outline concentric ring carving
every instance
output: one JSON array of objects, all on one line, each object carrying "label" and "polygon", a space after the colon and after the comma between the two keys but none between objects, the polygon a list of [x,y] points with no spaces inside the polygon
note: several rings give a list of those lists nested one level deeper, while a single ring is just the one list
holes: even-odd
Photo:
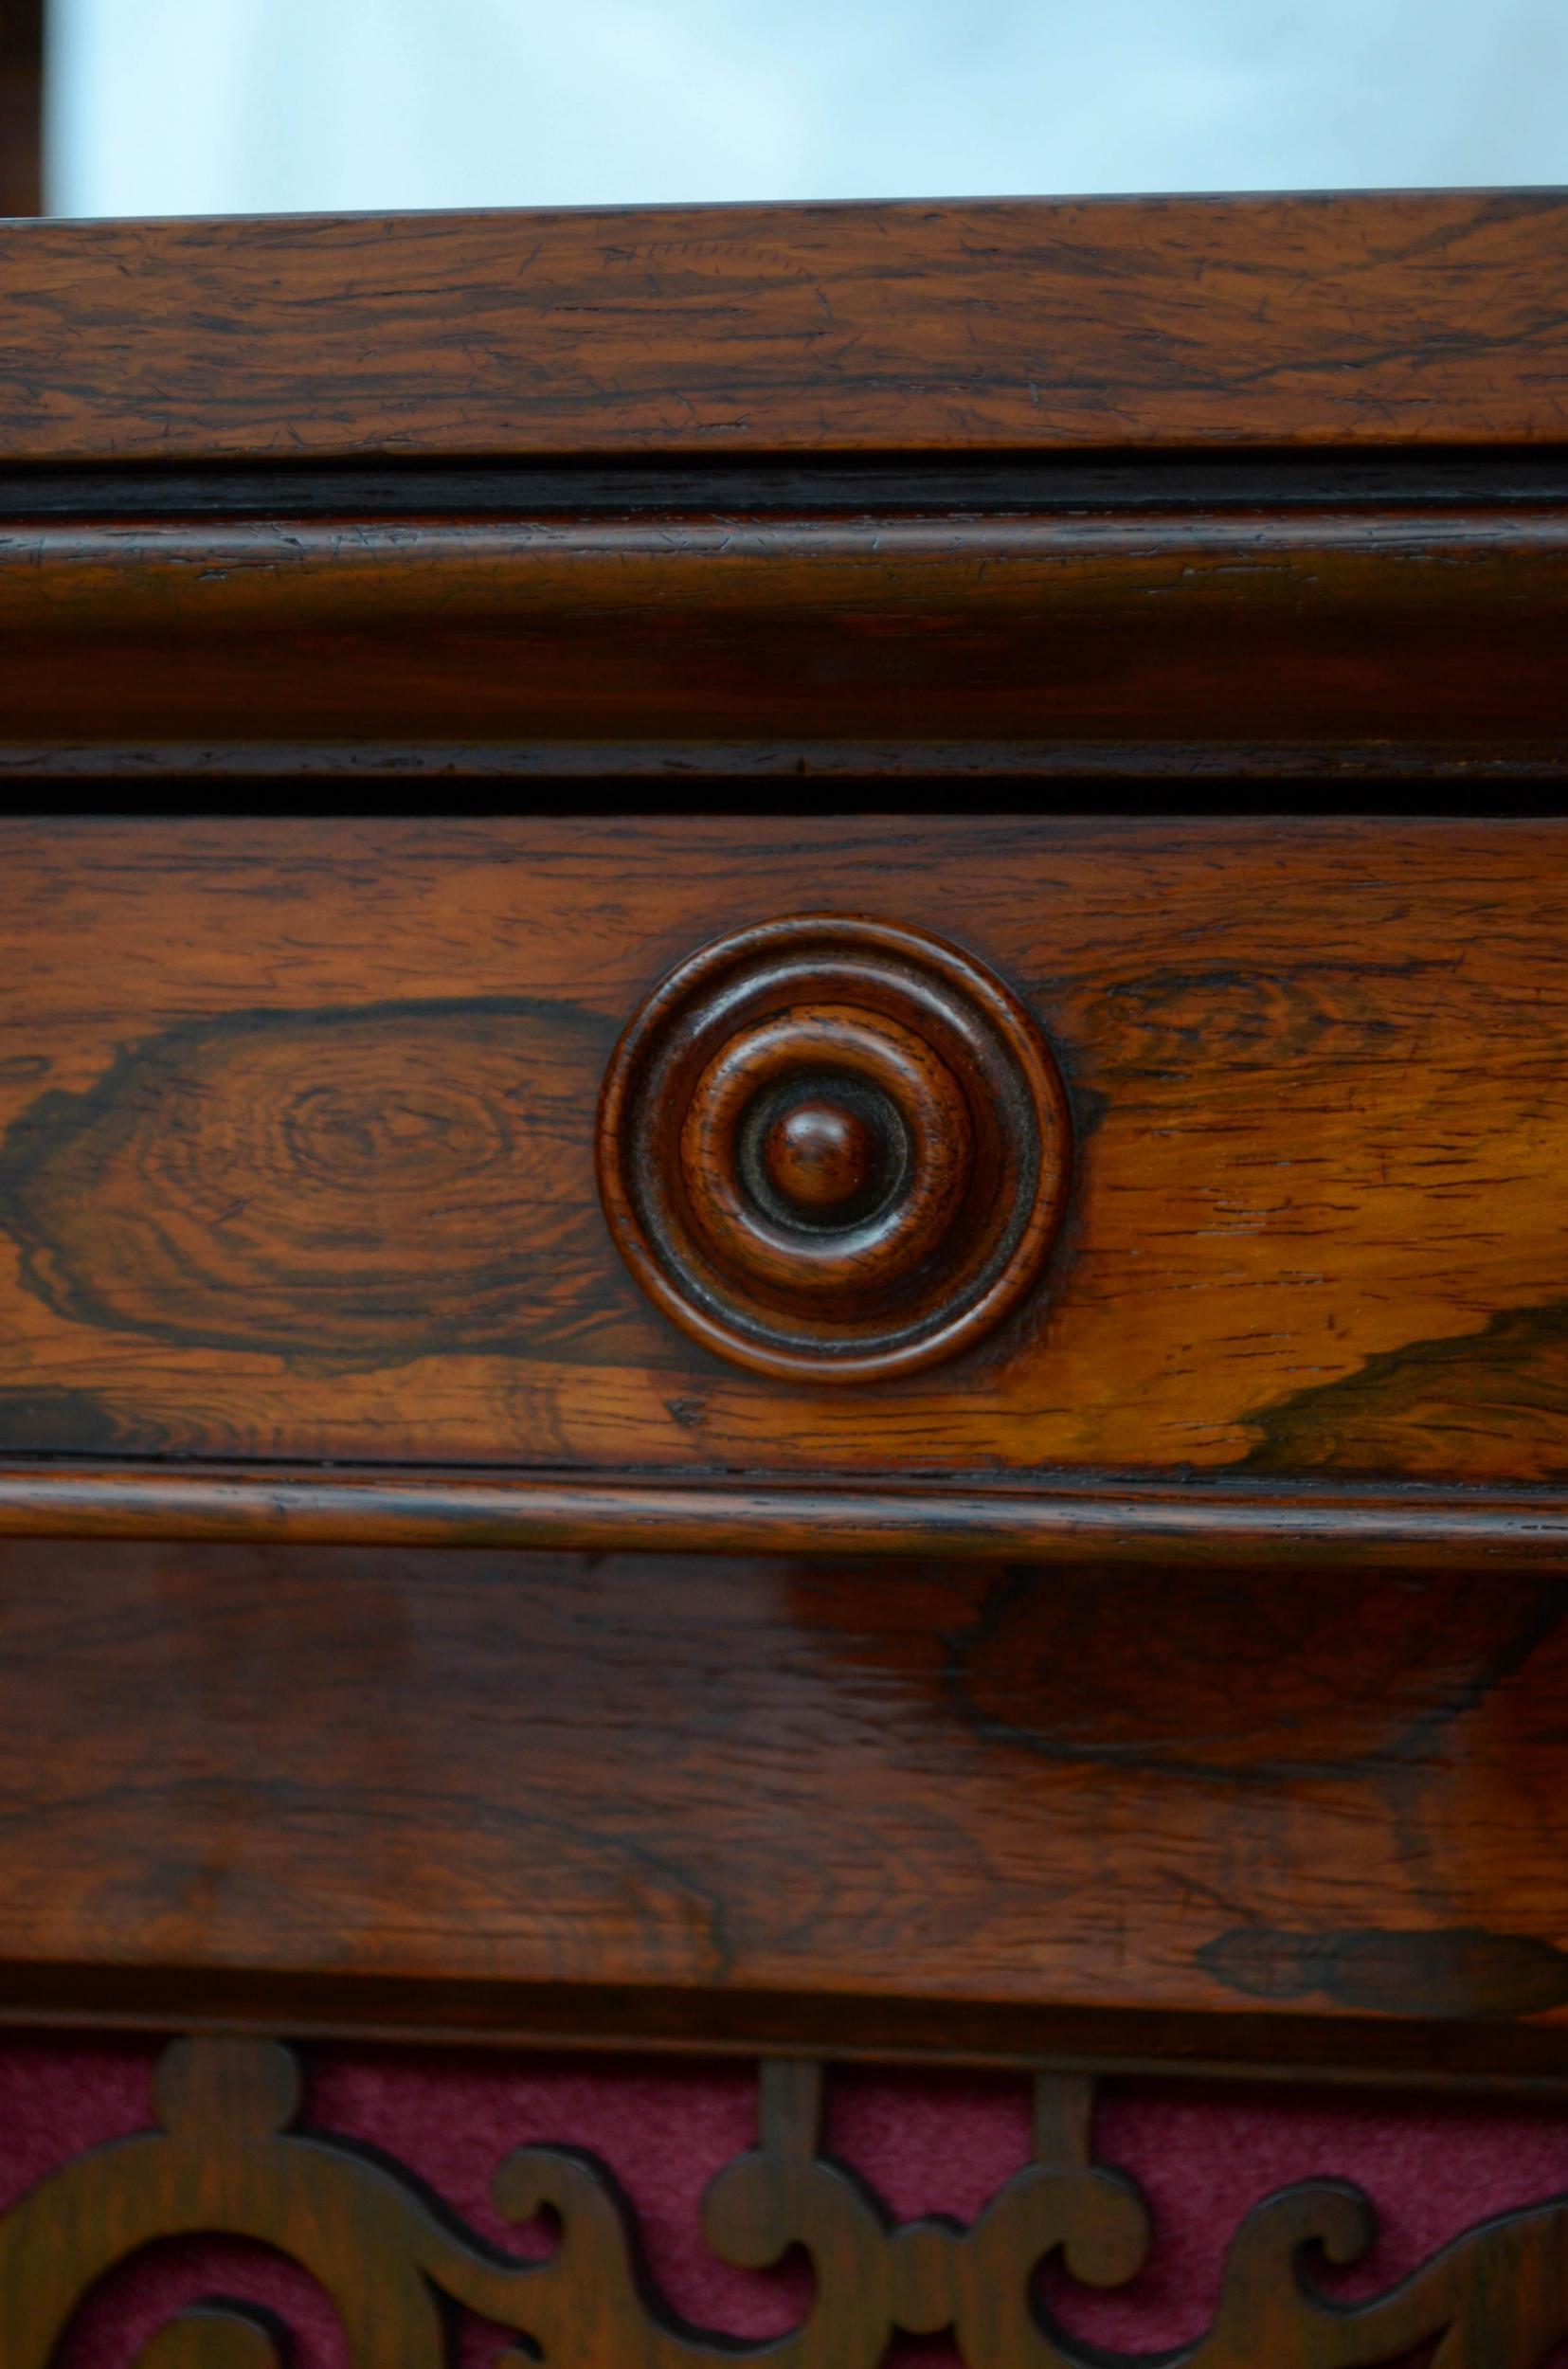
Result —
[{"label": "concentric ring carving", "polygon": [[609,1064],[601,1103],[598,1147],[600,1191],[617,1247],[654,1303],[712,1350],[760,1372],[812,1382],[876,1382],[926,1366],[975,1343],[1012,1311],[1038,1278],[1060,1221],[1070,1173],[1070,1122],[1060,1076],[1039,1026],[1010,988],[967,953],[928,933],[864,916],[811,915],[757,926],[702,948],[665,979],[627,1028]]}]

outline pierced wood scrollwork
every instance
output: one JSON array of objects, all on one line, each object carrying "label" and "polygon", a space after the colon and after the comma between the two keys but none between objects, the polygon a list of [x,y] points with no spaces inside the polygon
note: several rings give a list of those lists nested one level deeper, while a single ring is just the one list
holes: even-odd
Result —
[{"label": "pierced wood scrollwork", "polygon": [[[1116,2288],[1137,2274],[1150,2237],[1146,2209],[1130,2180],[1091,2160],[1089,2084],[1042,2076],[1036,2087],[1036,2154],[968,2229],[940,2218],[897,2225],[856,2176],[821,2153],[822,2069],[811,2063],[766,2064],[761,2072],[758,2146],[719,2172],[704,2199],[705,2235],[729,2262],[760,2269],[802,2246],[815,2264],[816,2296],[807,2320],[791,2335],[753,2345],[685,2327],[649,2291],[640,2269],[635,2219],[608,2172],[563,2146],[527,2146],[501,2163],[493,2189],[500,2213],[519,2224],[546,2208],[559,2220],[559,2242],[546,2260],[514,2261],[449,2216],[395,2163],[297,2123],[302,2089],[292,2055],[266,2041],[208,2039],[178,2043],[163,2058],[154,2088],[159,2128],[86,2153],[38,2183],[0,2223],[0,2356],[8,2369],[49,2369],[81,2302],[114,2269],[157,2240],[219,2233],[274,2247],[315,2276],[336,2308],[353,2369],[443,2369],[449,2359],[442,2298],[518,2333],[511,2362],[541,2360],[552,2369],[699,2369],[751,2356],[778,2369],[875,2369],[895,2333],[951,2330],[969,2369],[1134,2369],[1133,2361],[1067,2335],[1034,2294],[1037,2268],[1057,2253],[1072,2280]],[[1433,2342],[1432,2369],[1536,2369],[1568,2332],[1568,2198],[1500,2217],[1463,2235],[1396,2289],[1351,2305],[1322,2292],[1317,2268],[1360,2260],[1374,2235],[1368,2202],[1344,2183],[1314,2180],[1259,2204],[1233,2239],[1215,2322],[1199,2342],[1163,2360],[1174,2369],[1375,2369]],[[284,2369],[286,2339],[265,2314],[216,2299],[178,2315],[142,2347],[135,2369]]]}]

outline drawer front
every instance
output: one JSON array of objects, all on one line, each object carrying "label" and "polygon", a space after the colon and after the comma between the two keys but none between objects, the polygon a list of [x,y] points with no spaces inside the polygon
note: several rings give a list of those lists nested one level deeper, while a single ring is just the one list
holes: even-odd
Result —
[{"label": "drawer front", "polygon": [[1374,2073],[1562,2075],[1568,2025],[1568,1886],[1559,1809],[1568,1781],[1568,1644],[1558,1587],[1320,1569],[1310,1586],[1273,1587],[1269,1573],[1040,1570],[905,1559],[877,1575],[833,1557],[510,1554],[141,1542],[90,1554],[56,1542],[0,1540],[0,1897],[7,1917],[0,2009],[14,2021],[73,2016],[512,2033],[562,2040],[654,2038],[845,2050],[861,2047],[1358,2066]]},{"label": "drawer front", "polygon": [[[705,818],[435,821],[188,819],[11,823],[0,834],[0,1442],[9,1453],[400,1460],[730,1472],[1116,1470],[1553,1482],[1568,1473],[1568,825],[1543,821]],[[730,1130],[691,1113],[739,1046]],[[784,942],[797,967],[757,999],[755,966]],[[791,1201],[778,1223],[740,1241],[775,1185]],[[827,913],[826,935],[769,935],[769,925]],[[689,958],[725,937],[740,946],[736,968]],[[600,1093],[628,1026],[599,1151]]]}]

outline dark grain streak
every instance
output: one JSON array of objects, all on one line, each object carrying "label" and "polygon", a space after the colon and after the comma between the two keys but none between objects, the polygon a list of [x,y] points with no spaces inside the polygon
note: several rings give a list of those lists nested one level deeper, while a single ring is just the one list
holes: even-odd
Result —
[{"label": "dark grain streak", "polygon": [[1333,1470],[1345,1475],[1378,1471],[1391,1440],[1418,1431],[1432,1438],[1433,1458],[1442,1452],[1437,1443],[1495,1426],[1515,1425],[1543,1441],[1536,1475],[1545,1483],[1568,1477],[1568,1301],[1497,1311],[1474,1331],[1411,1343],[1369,1358],[1357,1372],[1283,1398],[1249,1418],[1262,1433],[1256,1446],[1240,1461],[1240,1469],[1273,1474]]},{"label": "dark grain streak", "polygon": [[1199,1951],[1199,1963],[1218,1980],[1255,1998],[1286,2001],[1320,1995],[1347,2010],[1373,2015],[1414,2012],[1437,2020],[1471,2020],[1536,2016],[1568,2004],[1568,1953],[1536,1935],[1498,1933],[1473,1928],[1415,1932],[1370,1928],[1347,1931],[1296,1932],[1249,1927],[1220,1936]]}]

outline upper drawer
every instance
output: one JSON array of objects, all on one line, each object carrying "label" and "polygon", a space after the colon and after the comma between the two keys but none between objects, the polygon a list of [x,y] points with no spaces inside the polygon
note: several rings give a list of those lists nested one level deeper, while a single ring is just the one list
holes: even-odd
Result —
[{"label": "upper drawer", "polygon": [[[34,1452],[864,1472],[1066,1466],[1541,1480],[1568,1476],[1568,824],[1549,822],[701,819],[34,822],[0,827],[0,1448]],[[635,1022],[604,1147],[619,1249],[595,1183],[595,1112],[618,1039]],[[660,1000],[660,979],[713,940],[748,931],[740,954],[696,965]],[[823,913],[889,925],[779,934],[759,926]]]}]

